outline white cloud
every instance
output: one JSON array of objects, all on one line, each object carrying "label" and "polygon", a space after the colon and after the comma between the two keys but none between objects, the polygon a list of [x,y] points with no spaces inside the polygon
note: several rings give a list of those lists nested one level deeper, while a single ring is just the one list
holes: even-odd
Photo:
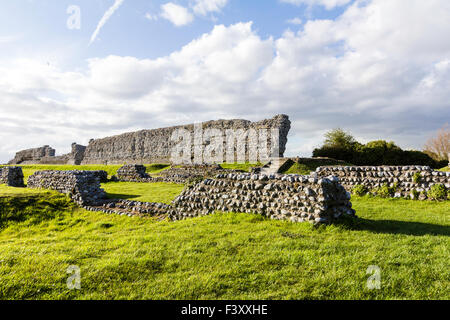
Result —
[{"label": "white cloud", "polygon": [[190,13],[188,9],[182,6],[170,2],[160,6],[162,10],[161,17],[162,17],[168,20],[174,24],[176,26],[182,26],[186,25],[190,23],[194,20],[194,16]]},{"label": "white cloud", "polygon": [[106,23],[112,16],[119,7],[123,4],[124,0],[115,0],[115,3],[106,11],[104,15],[99,22],[96,28],[96,29],[92,35],[90,41],[90,45],[94,42],[98,35],[100,31]]},{"label": "white cloud", "polygon": [[296,33],[288,31],[277,39],[261,39],[250,23],[240,23],[229,26],[219,26],[171,54],[157,59],[111,56],[104,58],[89,59],[86,71],[69,72],[31,60],[4,61],[0,65],[0,142],[0,162],[9,160],[18,149],[50,144],[60,152],[68,152],[71,141],[87,144],[89,139],[144,128],[154,128],[183,123],[223,118],[245,118],[256,120],[282,113],[289,114],[293,123],[288,144],[288,155],[310,155],[312,148],[321,142],[323,133],[332,127],[342,127],[352,132],[362,142],[372,139],[394,140],[403,147],[420,148],[430,134],[450,119],[450,44],[443,36],[450,33],[450,1],[409,0],[407,6],[400,0],[374,0],[362,6],[357,2],[349,7],[337,20],[318,20],[306,22],[303,29]]},{"label": "white cloud", "polygon": [[145,16],[145,18],[151,21],[156,21],[158,20],[158,16],[157,15],[153,15],[150,13],[146,13]]},{"label": "white cloud", "polygon": [[287,23],[295,25],[300,25],[302,24],[302,20],[300,18],[296,17],[297,18],[290,19],[286,21]]},{"label": "white cloud", "polygon": [[196,14],[205,16],[206,15],[210,12],[219,12],[227,5],[228,1],[229,0],[195,0],[195,3],[193,7],[193,10]]},{"label": "white cloud", "polygon": [[351,2],[353,0],[280,0],[281,2],[288,3],[295,5],[299,5],[304,4],[310,6],[318,5],[323,6],[327,9],[329,10],[334,8],[337,7],[345,5]]}]

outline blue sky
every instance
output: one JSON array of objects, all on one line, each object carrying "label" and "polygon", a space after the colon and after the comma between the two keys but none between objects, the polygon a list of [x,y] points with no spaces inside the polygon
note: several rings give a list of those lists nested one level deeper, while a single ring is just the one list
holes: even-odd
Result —
[{"label": "blue sky", "polygon": [[[160,18],[155,22],[146,18],[147,13],[156,16],[161,12],[160,6],[168,2],[164,0],[126,0],[108,21],[95,42],[89,46],[89,40],[102,16],[115,0],[19,0],[4,2],[0,5],[0,36],[8,36],[17,37],[17,41],[0,54],[5,57],[14,54],[28,56],[30,51],[34,51],[49,59],[49,63],[53,57],[70,67],[83,66],[87,58],[111,55],[132,56],[139,58],[155,58],[169,54],[203,34],[211,31],[215,24],[229,25],[244,21],[253,21],[255,29],[262,38],[280,37],[287,28],[298,30],[302,26],[288,23],[290,19],[298,18],[304,21],[311,19],[333,19],[343,12],[346,6],[326,10],[324,6],[294,5],[273,0],[230,0],[221,12],[213,12],[205,16],[198,16],[192,23],[178,28],[168,20]],[[80,6],[81,14],[81,29],[72,31],[66,27],[66,22],[70,15],[65,12],[70,5]],[[173,3],[188,7],[193,1],[180,0]]]},{"label": "blue sky", "polygon": [[[310,155],[313,148],[320,145],[324,133],[331,128],[340,127],[350,131],[362,142],[377,139],[393,140],[405,148],[420,149],[431,134],[450,120],[450,44],[446,36],[450,31],[450,2],[445,0],[253,0],[163,0],[155,1],[133,0],[16,0],[0,2],[0,82],[0,163],[9,160],[16,150],[50,144],[60,154],[68,151],[72,142],[86,144],[91,139],[133,130],[222,118],[243,118],[257,120],[280,113],[288,113],[293,123],[288,145],[288,155]],[[71,5],[80,9],[80,29],[68,29],[67,21],[71,15],[66,12]],[[116,3],[117,8],[100,29],[96,38],[90,41],[103,16]]]}]

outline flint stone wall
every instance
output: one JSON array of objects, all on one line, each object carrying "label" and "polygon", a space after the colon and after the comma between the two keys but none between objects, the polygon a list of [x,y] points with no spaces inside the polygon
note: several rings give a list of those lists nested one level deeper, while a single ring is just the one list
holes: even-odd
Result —
[{"label": "flint stone wall", "polygon": [[[184,129],[190,132],[194,137],[194,124],[179,126],[149,130],[143,130],[136,132],[132,132],[101,139],[91,140],[86,150],[82,164],[120,164],[125,162],[129,164],[158,163],[167,163],[171,161],[171,153],[174,147],[179,142],[171,141],[172,133],[177,129]],[[225,136],[225,130],[230,129],[257,129],[279,129],[279,151],[281,158],[285,151],[287,140],[287,136],[290,129],[290,122],[288,116],[284,115],[278,115],[273,118],[255,122],[244,120],[223,120],[204,122],[202,126],[204,130],[209,129],[219,129]],[[194,150],[200,143],[193,140],[192,154],[194,154]],[[205,139],[200,142],[202,146],[207,146],[210,142]],[[268,141],[269,151],[272,146],[272,141]],[[237,143],[243,143],[242,139],[237,138]],[[268,137],[270,140],[271,136],[269,131]]]},{"label": "flint stone wall", "polygon": [[16,187],[24,187],[24,177],[23,172],[21,167],[2,167],[4,168],[0,168],[0,184],[6,184],[7,186]]},{"label": "flint stone wall", "polygon": [[100,188],[100,171],[79,171],[75,170],[73,171],[38,171],[29,177],[27,185],[30,188],[51,189],[69,195],[78,205],[102,205],[106,200],[106,194],[103,189]]},{"label": "flint stone wall", "polygon": [[[413,191],[426,193],[434,184],[441,184],[450,190],[450,172],[433,171],[429,166],[366,166],[362,167],[354,166],[344,166],[342,167],[320,167],[316,169],[316,173],[319,177],[330,176],[334,176],[338,177],[340,182],[347,190],[351,192],[352,188],[357,185],[365,185],[369,190],[380,187],[386,184],[391,187],[397,184],[397,191],[394,197],[414,198]],[[419,181],[414,181],[414,177],[417,173],[421,175]],[[424,194],[419,199],[425,200]]]},{"label": "flint stone wall", "polygon": [[355,216],[350,200],[350,195],[337,181],[334,177],[318,179],[314,177],[295,175],[262,175],[242,173],[240,174],[219,174],[216,179],[208,179],[186,190],[174,200],[173,204],[179,212],[169,214],[172,220],[176,220],[213,213],[215,211],[257,213],[274,219],[298,222],[309,221],[317,223],[331,222],[344,215]]}]

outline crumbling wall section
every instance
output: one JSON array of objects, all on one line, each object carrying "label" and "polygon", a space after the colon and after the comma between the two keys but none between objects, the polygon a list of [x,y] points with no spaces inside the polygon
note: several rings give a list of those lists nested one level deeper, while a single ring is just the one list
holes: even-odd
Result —
[{"label": "crumbling wall section", "polygon": [[41,160],[45,158],[54,157],[55,155],[55,149],[51,148],[50,146],[46,145],[46,146],[24,150],[17,152],[15,156],[12,160],[7,163],[11,165],[24,164],[35,164],[40,163]]}]

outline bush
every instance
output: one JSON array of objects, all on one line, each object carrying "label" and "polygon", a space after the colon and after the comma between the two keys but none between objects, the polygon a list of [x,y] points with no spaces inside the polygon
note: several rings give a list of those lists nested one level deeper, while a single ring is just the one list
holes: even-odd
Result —
[{"label": "bush", "polygon": [[397,185],[395,184],[394,186],[390,187],[386,184],[383,185],[375,190],[376,195],[385,198],[393,197],[395,194],[396,189],[397,191]]},{"label": "bush", "polygon": [[366,195],[369,191],[367,187],[363,185],[355,185],[352,189],[352,193],[357,196],[362,196]]},{"label": "bush", "polygon": [[429,166],[437,169],[446,166],[446,162],[435,160],[425,153],[420,151],[407,151],[403,150],[392,142],[389,142],[382,140],[372,141],[364,145],[357,142],[343,146],[335,146],[325,145],[313,151],[313,157],[327,157],[345,161],[359,166],[370,165],[378,166],[379,165],[416,165]]},{"label": "bush", "polygon": [[448,192],[445,186],[441,184],[434,184],[427,193],[428,198],[432,200],[446,200],[448,195]]}]

